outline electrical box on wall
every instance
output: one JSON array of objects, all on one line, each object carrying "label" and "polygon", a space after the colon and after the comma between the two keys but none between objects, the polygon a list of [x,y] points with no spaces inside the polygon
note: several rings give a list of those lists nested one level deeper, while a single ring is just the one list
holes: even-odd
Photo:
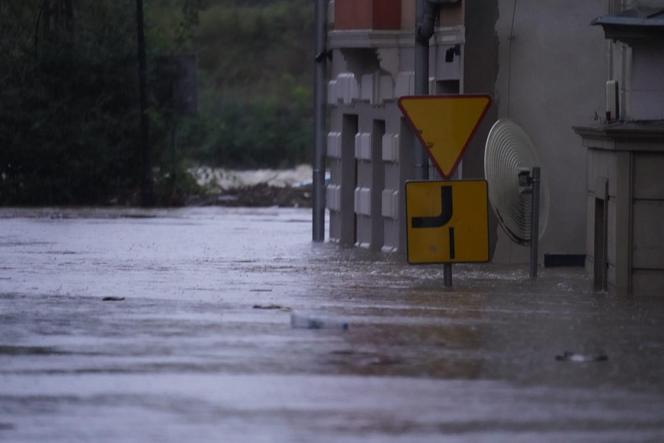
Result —
[{"label": "electrical box on wall", "polygon": [[619,120],[619,103],[618,82],[615,80],[610,80],[606,82],[606,119],[608,122],[612,121]]}]

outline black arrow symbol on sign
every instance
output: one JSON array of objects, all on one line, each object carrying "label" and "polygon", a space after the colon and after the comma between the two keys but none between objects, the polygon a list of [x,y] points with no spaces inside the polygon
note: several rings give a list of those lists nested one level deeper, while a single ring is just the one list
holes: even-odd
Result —
[{"label": "black arrow symbol on sign", "polygon": [[443,186],[441,189],[441,211],[440,215],[432,217],[413,217],[412,222],[412,228],[436,228],[444,226],[451,220],[453,213],[452,186]]},{"label": "black arrow symbol on sign", "polygon": [[[412,226],[414,229],[419,228],[438,228],[444,226],[450,222],[453,214],[453,208],[452,187],[448,186],[443,186],[441,189],[441,212],[439,215],[432,217],[413,217],[412,222]],[[455,248],[454,227],[449,227],[449,238],[450,258],[455,259]]]}]

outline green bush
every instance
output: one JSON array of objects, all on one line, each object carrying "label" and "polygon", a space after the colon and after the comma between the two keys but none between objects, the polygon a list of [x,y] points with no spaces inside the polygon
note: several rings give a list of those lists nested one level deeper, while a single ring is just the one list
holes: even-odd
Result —
[{"label": "green bush", "polygon": [[[137,115],[134,58],[135,49],[128,39],[132,34],[131,17],[124,12],[130,3],[126,0],[80,7],[72,17],[51,17],[48,24],[39,7],[46,3],[29,1],[13,9],[2,9],[3,20],[15,20],[16,34],[0,34],[3,63],[0,78],[0,204],[82,204],[102,202],[123,193],[130,193],[135,183],[134,176],[136,127]],[[76,20],[70,30],[66,19]],[[34,31],[35,16],[41,20]]]},{"label": "green bush", "polygon": [[[311,87],[311,61],[312,6],[309,0],[242,1],[220,0],[207,0],[199,3],[200,12],[194,20],[196,26],[185,49],[193,49],[199,56],[199,116],[180,122],[179,138],[183,157],[196,162],[219,166],[242,168],[292,166],[309,160],[312,136]],[[176,46],[183,29],[188,27],[163,11],[161,15],[155,14],[154,18],[162,31],[159,38],[163,47]],[[160,0],[166,4],[174,0]]]},{"label": "green bush", "polygon": [[[31,204],[100,204],[136,201],[141,177],[136,51],[135,0],[97,0],[91,3],[71,0],[21,0],[0,3],[0,133],[0,205]],[[150,132],[156,187],[162,202],[175,201],[173,195],[197,191],[184,174],[187,166],[196,163],[245,168],[290,166],[308,160],[311,132],[311,2],[307,0],[238,1],[226,0],[145,0],[149,65],[159,56],[195,52],[199,61],[199,114],[187,117],[173,117],[151,99]]]},{"label": "green bush", "polygon": [[303,162],[308,161],[311,141],[311,120],[308,93],[303,93],[296,88],[290,100],[278,100],[272,97],[243,101],[232,98],[226,99],[211,91],[203,98],[201,105],[203,110],[199,119],[190,123],[186,130],[187,145],[192,147],[191,158],[201,163],[213,165],[240,168],[271,167],[290,167]]}]

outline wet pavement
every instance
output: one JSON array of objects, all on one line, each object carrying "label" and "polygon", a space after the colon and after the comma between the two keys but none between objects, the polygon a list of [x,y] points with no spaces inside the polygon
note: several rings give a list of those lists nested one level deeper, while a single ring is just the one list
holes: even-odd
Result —
[{"label": "wet pavement", "polygon": [[367,251],[310,243],[310,210],[193,208],[176,210],[0,210],[0,442],[351,442],[530,441],[664,441],[664,299],[620,299],[590,292],[590,279],[579,269],[545,269],[537,283],[528,281],[526,267],[456,266],[454,290],[443,291],[441,267],[410,267],[395,259],[381,260]]}]

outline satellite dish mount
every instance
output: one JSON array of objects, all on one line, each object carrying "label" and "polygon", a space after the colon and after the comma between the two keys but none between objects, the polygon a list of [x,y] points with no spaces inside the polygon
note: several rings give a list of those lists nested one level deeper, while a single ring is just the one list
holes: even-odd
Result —
[{"label": "satellite dish mount", "polygon": [[537,279],[538,267],[538,246],[540,235],[545,231],[548,220],[549,204],[549,195],[546,183],[541,174],[540,162],[534,145],[523,129],[509,119],[501,119],[496,122],[491,129],[487,138],[485,153],[485,175],[489,185],[489,198],[502,228],[511,240],[520,245],[530,247],[530,278]]},{"label": "satellite dish mount", "polygon": [[541,171],[540,167],[535,166],[530,169],[521,169],[518,175],[520,192],[523,194],[531,194],[531,228],[530,251],[530,279],[536,279],[538,271],[538,258],[539,226],[540,196]]}]

